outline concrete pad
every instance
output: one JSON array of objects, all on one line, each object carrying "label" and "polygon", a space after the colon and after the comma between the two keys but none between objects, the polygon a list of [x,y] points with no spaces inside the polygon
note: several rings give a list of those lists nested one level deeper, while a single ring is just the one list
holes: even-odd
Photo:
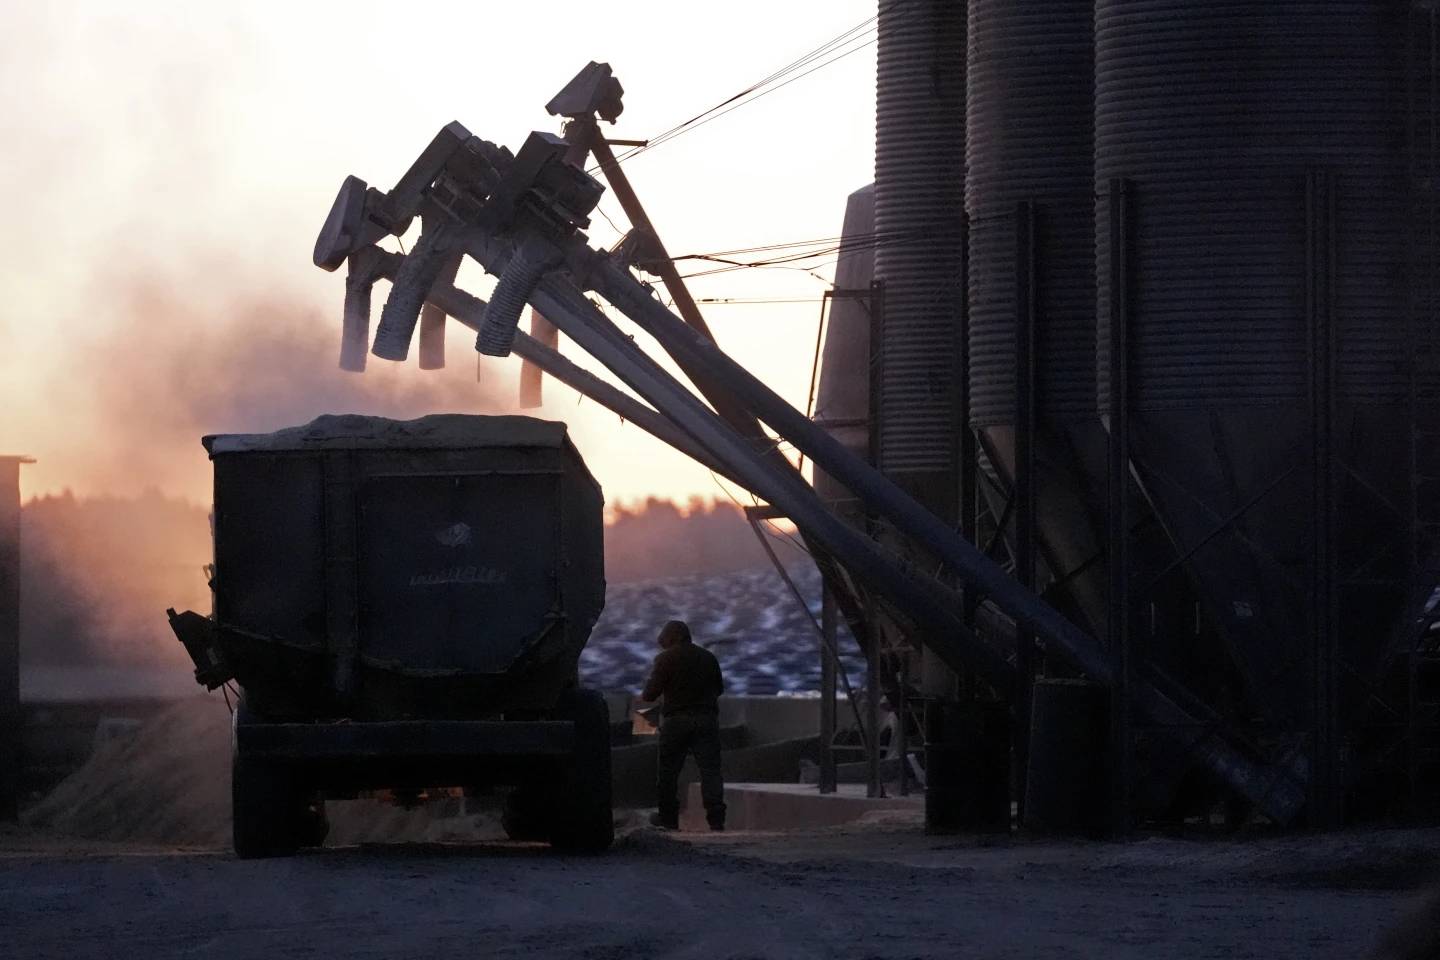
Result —
[{"label": "concrete pad", "polygon": [[[781,831],[835,826],[853,822],[879,811],[923,812],[923,795],[867,798],[865,784],[841,784],[835,794],[820,794],[814,785],[790,783],[726,783],[727,829],[750,831]],[[704,831],[708,829],[698,783],[690,783],[685,794],[680,818],[682,830]]]},{"label": "concrete pad", "polygon": [[[726,742],[726,732],[747,733],[743,728],[722,728],[722,772],[727,782],[794,784],[800,777],[802,756],[813,756],[818,748],[817,738],[813,737],[732,748]],[[618,807],[651,807],[655,806],[656,752],[657,737],[636,738],[636,743],[612,748],[612,777],[614,804]],[[698,780],[698,772],[693,757],[687,757],[680,778],[680,797],[683,805],[690,785]]]}]

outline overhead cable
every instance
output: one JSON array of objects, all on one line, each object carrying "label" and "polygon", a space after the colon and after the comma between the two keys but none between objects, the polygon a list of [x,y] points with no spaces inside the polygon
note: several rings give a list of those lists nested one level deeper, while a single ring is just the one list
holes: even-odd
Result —
[{"label": "overhead cable", "polygon": [[[664,131],[617,157],[616,162],[621,163],[778,90],[821,69],[877,43],[879,12],[781,68],[695,116]],[[898,6],[906,0],[891,0],[891,6]]]}]

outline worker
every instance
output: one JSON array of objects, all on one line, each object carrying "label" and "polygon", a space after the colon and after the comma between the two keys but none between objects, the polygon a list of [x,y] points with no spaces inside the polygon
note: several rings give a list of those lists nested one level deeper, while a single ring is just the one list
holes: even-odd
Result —
[{"label": "worker", "polygon": [[694,643],[687,623],[671,619],[662,628],[656,640],[660,649],[641,697],[644,702],[661,702],[657,768],[657,813],[651,817],[652,823],[666,829],[678,829],[678,779],[687,754],[694,755],[700,775],[702,797],[710,829],[721,832],[726,824],[718,714],[718,698],[723,691],[723,679],[719,664],[713,653]]}]

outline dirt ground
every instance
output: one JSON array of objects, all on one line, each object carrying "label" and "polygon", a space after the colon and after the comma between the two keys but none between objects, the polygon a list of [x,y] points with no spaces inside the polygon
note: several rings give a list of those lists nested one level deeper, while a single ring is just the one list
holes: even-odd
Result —
[{"label": "dirt ground", "polygon": [[27,828],[0,830],[0,923],[8,957],[400,958],[405,957],[720,958],[941,957],[1352,958],[1369,956],[1385,931],[1396,926],[1440,866],[1440,831],[1391,831],[1237,841],[1148,839],[1118,845],[926,837],[912,821],[896,818],[843,828],[795,834],[670,835],[627,826],[615,850],[603,857],[561,857],[539,847],[494,842],[365,844],[320,850],[291,859],[239,862],[225,850],[160,848],[64,838]]}]

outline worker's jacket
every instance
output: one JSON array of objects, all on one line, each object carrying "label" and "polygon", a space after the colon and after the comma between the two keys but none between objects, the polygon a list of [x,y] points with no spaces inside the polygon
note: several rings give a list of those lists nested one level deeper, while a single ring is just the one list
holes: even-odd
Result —
[{"label": "worker's jacket", "polygon": [[655,659],[651,674],[641,698],[649,703],[663,699],[662,715],[687,713],[718,713],[718,698],[724,691],[723,680],[719,664],[713,653],[692,642],[679,642],[659,654]]}]

